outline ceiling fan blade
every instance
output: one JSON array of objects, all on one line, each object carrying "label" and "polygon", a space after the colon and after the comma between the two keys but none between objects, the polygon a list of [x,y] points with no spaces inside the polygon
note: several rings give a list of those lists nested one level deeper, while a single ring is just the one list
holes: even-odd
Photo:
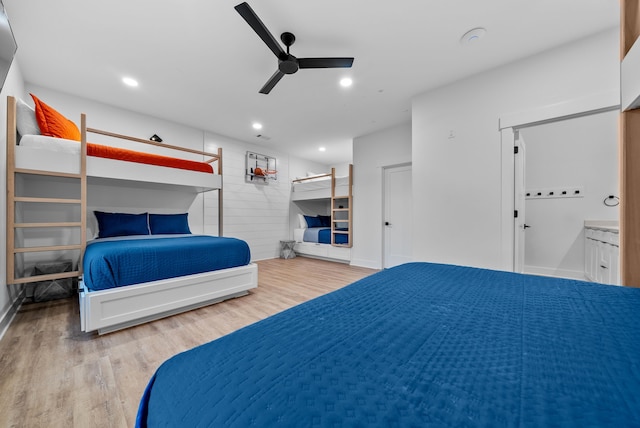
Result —
[{"label": "ceiling fan blade", "polygon": [[269,93],[285,74],[279,70],[277,70],[271,77],[267,83],[261,88],[259,92],[263,94],[269,94]]},{"label": "ceiling fan blade", "polygon": [[234,7],[236,10],[245,20],[272,51],[278,58],[286,54],[280,45],[253,10],[246,2],[244,2]]},{"label": "ceiling fan blade", "polygon": [[342,57],[344,58],[298,58],[298,64],[300,69],[307,68],[305,69],[314,68],[348,68],[352,66],[354,58]]}]

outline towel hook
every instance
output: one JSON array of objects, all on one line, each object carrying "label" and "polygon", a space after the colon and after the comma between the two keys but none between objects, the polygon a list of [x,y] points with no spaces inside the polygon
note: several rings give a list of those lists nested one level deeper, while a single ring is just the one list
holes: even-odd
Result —
[{"label": "towel hook", "polygon": [[602,201],[605,206],[612,207],[614,207],[619,205],[620,201],[619,197],[618,197],[614,195],[610,195]]}]

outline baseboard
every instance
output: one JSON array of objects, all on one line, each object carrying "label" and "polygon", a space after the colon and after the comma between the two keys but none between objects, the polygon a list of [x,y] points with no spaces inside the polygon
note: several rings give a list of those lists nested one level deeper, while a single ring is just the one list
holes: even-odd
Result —
[{"label": "baseboard", "polygon": [[361,267],[373,269],[378,269],[378,270],[382,269],[380,262],[378,261],[359,259],[352,259],[350,263],[350,265],[358,267]]},{"label": "baseboard", "polygon": [[2,339],[8,328],[13,320],[25,297],[25,289],[21,288],[17,294],[15,298],[11,304],[0,317],[0,340]]},{"label": "baseboard", "polygon": [[524,273],[544,276],[566,278],[568,279],[587,280],[585,276],[584,272],[580,271],[567,270],[561,269],[557,269],[535,266],[524,266]]}]

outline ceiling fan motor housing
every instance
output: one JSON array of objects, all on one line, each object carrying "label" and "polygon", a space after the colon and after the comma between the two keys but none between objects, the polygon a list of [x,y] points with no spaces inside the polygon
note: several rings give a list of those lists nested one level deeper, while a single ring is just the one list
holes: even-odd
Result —
[{"label": "ceiling fan motor housing", "polygon": [[286,74],[293,74],[297,72],[299,68],[298,60],[295,56],[288,54],[285,59],[280,59],[279,62],[278,67],[280,71]]}]

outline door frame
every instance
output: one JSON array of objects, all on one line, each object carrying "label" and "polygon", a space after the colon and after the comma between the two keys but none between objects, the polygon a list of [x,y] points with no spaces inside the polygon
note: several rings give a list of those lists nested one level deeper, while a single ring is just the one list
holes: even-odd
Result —
[{"label": "door frame", "polygon": [[413,181],[413,175],[412,162],[405,162],[397,164],[390,165],[386,165],[382,167],[381,181],[382,181],[381,216],[381,233],[382,237],[381,254],[381,266],[384,270],[386,263],[386,235],[385,230],[386,204],[387,200],[386,193],[386,174],[388,170],[396,168],[407,167],[411,167],[412,177]]},{"label": "door frame", "polygon": [[581,98],[548,105],[522,112],[504,114],[499,117],[498,126],[501,136],[501,237],[501,268],[508,271],[515,271],[515,259],[516,255],[515,240],[515,219],[514,215],[515,207],[515,165],[514,148],[516,140],[516,133],[519,128],[553,122],[598,113],[620,109],[620,91],[611,91],[607,92],[594,94]]}]

